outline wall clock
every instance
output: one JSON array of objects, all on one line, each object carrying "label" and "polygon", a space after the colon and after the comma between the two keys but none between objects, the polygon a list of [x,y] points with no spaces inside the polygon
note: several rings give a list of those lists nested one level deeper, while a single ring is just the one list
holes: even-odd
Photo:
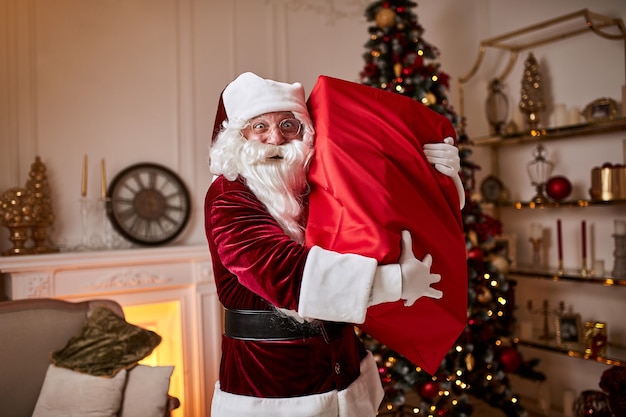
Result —
[{"label": "wall clock", "polygon": [[483,201],[488,202],[494,203],[502,200],[504,189],[502,182],[496,177],[492,175],[488,175],[482,182],[480,188],[481,193]]},{"label": "wall clock", "polygon": [[154,246],[166,243],[174,239],[181,233],[188,222],[190,214],[190,198],[188,190],[180,178],[171,170],[163,166],[152,163],[139,163],[125,169],[115,176],[111,183],[108,191],[107,214],[115,230],[125,238],[132,242],[143,245]]}]

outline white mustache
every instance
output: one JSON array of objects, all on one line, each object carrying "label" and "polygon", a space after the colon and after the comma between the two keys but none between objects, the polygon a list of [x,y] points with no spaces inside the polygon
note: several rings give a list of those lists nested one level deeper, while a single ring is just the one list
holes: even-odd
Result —
[{"label": "white mustache", "polygon": [[303,147],[307,147],[300,141],[293,141],[282,145],[264,144],[260,142],[252,141],[247,141],[244,145],[242,151],[242,157],[247,163],[252,164],[265,163],[269,160],[283,160],[286,162],[292,162],[297,159]]}]

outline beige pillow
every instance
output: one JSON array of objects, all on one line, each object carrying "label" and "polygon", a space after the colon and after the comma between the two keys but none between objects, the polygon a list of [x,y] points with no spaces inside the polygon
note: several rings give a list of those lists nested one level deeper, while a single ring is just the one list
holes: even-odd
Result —
[{"label": "beige pillow", "polygon": [[119,417],[163,417],[167,404],[167,396],[170,384],[170,377],[174,369],[174,366],[160,366],[154,367],[143,365],[138,365],[127,372],[127,381]]},{"label": "beige pillow", "polygon": [[120,409],[124,387],[126,380],[126,370],[119,371],[114,378],[94,376],[77,372],[67,369],[49,365],[32,417],[115,417]]}]

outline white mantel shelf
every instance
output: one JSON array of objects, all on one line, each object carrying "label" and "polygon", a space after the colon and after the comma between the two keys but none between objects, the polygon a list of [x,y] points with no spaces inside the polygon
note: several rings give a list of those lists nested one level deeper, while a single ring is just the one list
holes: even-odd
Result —
[{"label": "white mantel shelf", "polygon": [[0,257],[0,273],[12,273],[26,270],[31,271],[37,271],[61,268],[66,269],[109,266],[113,264],[120,266],[127,265],[149,264],[157,261],[161,263],[176,263],[182,260],[189,261],[210,261],[208,245],[198,245],[196,246],[183,246],[147,247],[116,250],[88,251],[78,251],[47,254],[4,256]]}]

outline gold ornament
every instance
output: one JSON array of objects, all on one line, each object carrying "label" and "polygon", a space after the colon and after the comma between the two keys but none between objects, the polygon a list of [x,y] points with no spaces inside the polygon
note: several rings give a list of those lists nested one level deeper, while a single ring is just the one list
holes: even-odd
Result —
[{"label": "gold ornament", "polygon": [[498,255],[494,255],[491,260],[491,263],[499,273],[506,274],[508,273],[509,269],[509,262],[504,256]]},{"label": "gold ornament", "polygon": [[524,64],[524,68],[521,91],[521,98],[519,106],[522,112],[526,114],[528,123],[531,130],[537,130],[540,122],[540,112],[544,111],[545,106],[543,88],[538,62],[531,52]]},{"label": "gold ornament", "polygon": [[472,354],[473,353],[468,353],[465,358],[465,362],[467,370],[470,372],[473,370],[475,363],[475,359]]},{"label": "gold ornament", "polygon": [[[47,246],[48,234],[48,228],[52,225],[54,218],[50,195],[50,189],[47,179],[45,166],[37,156],[32,166],[25,188],[12,188],[4,192],[0,198],[0,223],[9,229],[9,239],[14,246],[2,254],[6,255],[16,255],[57,252],[58,249]],[[28,244],[31,239],[33,244]]]},{"label": "gold ornament", "polygon": [[396,13],[392,9],[386,8],[382,8],[376,13],[375,20],[378,27],[382,29],[387,28],[393,27],[395,25],[395,21]]},{"label": "gold ornament", "polygon": [[400,77],[402,72],[403,67],[401,63],[398,63],[394,64],[394,73],[396,77]]},{"label": "gold ornament", "polygon": [[482,287],[477,295],[477,300],[482,304],[487,304],[493,300],[493,296],[491,292],[488,288],[484,287]]},{"label": "gold ornament", "polygon": [[436,104],[437,100],[436,101],[436,96],[432,93],[431,92],[427,92],[425,96],[425,97],[422,98],[422,103],[427,106],[430,106]]},{"label": "gold ornament", "polygon": [[472,230],[469,230],[468,233],[468,238],[470,241],[473,247],[479,246],[478,245],[478,237],[476,231]]}]

